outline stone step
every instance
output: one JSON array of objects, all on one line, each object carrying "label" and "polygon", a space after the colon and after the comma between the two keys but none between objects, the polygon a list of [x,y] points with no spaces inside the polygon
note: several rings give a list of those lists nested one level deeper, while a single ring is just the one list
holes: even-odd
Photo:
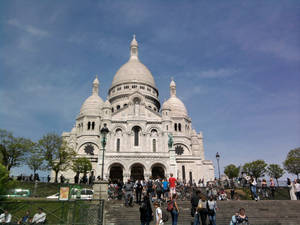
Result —
[{"label": "stone step", "polygon": [[[265,201],[219,201],[217,202],[219,209],[217,213],[217,225],[221,225],[228,224],[233,214],[241,207],[245,208],[251,224],[264,225],[300,225],[300,201],[277,201],[267,200]],[[106,208],[106,212],[107,224],[116,225],[129,225],[140,224],[139,217],[139,205],[136,204],[132,207],[125,207],[121,201],[112,201],[107,203]],[[178,220],[178,225],[190,225],[193,218],[190,215],[190,205],[189,201],[177,201],[180,209],[180,214]],[[165,225],[171,224],[171,216],[169,216],[169,221]],[[165,205],[161,207],[166,207],[166,203]]]}]

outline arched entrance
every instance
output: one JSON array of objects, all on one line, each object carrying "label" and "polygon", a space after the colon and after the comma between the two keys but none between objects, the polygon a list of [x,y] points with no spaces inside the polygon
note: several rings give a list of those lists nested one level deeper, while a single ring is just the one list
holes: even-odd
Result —
[{"label": "arched entrance", "polygon": [[131,172],[130,179],[135,181],[136,180],[141,179],[139,180],[143,180],[144,178],[144,168],[142,164],[137,163],[137,164],[132,165],[131,170]]},{"label": "arched entrance", "polygon": [[152,178],[155,179],[159,178],[163,178],[165,177],[165,173],[164,166],[160,164],[154,164],[152,167]]},{"label": "arched entrance", "polygon": [[114,181],[123,180],[123,166],[121,164],[115,163],[117,164],[113,164],[110,168],[109,176],[110,180],[114,182]]}]

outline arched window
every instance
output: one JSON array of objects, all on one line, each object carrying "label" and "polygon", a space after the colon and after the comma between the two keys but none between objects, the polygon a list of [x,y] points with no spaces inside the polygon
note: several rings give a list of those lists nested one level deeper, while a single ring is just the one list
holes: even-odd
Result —
[{"label": "arched window", "polygon": [[94,130],[95,126],[95,122],[92,122],[92,130]]},{"label": "arched window", "polygon": [[112,114],[114,112],[114,108],[112,108]]},{"label": "arched window", "polygon": [[87,130],[90,130],[91,124],[91,122],[89,121],[87,126]]},{"label": "arched window", "polygon": [[168,130],[168,125],[166,125],[166,130]]},{"label": "arched window", "polygon": [[181,132],[181,123],[179,123],[178,126],[178,131]]},{"label": "arched window", "polygon": [[153,152],[156,152],[156,139],[154,139],[153,138],[152,143]]},{"label": "arched window", "polygon": [[124,104],[123,107],[127,107],[128,105],[129,104]]},{"label": "arched window", "polygon": [[174,130],[177,131],[177,123],[175,123],[174,126]]},{"label": "arched window", "polygon": [[120,152],[120,138],[117,138],[116,147],[117,152]]},{"label": "arched window", "polygon": [[117,105],[116,109],[119,110],[120,109],[120,105]]},{"label": "arched window", "polygon": [[134,138],[134,146],[139,146],[139,139],[140,127],[136,126],[134,128],[133,126]]}]

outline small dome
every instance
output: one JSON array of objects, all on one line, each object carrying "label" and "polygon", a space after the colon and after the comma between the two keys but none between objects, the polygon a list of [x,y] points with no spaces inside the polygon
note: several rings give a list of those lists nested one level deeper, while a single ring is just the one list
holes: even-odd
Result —
[{"label": "small dome", "polygon": [[181,100],[175,96],[172,96],[163,104],[163,109],[164,107],[164,106],[169,107],[171,110],[170,114],[172,118],[173,117],[188,117],[188,114],[185,106]]},{"label": "small dome", "polygon": [[172,81],[170,83],[170,97],[163,105],[162,109],[164,109],[164,107],[168,107],[171,111],[170,113],[171,117],[188,117],[188,114],[185,106],[181,100],[176,96],[176,84],[172,77]]},{"label": "small dome", "polygon": [[101,112],[101,109],[103,104],[103,100],[97,95],[92,95],[86,99],[82,106],[80,110],[80,115],[90,115],[99,116]]},{"label": "small dome", "polygon": [[111,110],[112,106],[108,99],[104,102],[103,108],[110,108]]},{"label": "small dome", "polygon": [[162,110],[170,110],[171,108],[168,101],[165,101],[162,106]]}]

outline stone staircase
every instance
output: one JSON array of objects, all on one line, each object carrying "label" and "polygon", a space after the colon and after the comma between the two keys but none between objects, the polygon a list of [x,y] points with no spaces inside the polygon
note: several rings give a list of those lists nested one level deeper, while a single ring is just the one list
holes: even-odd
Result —
[{"label": "stone staircase", "polygon": [[[251,201],[243,200],[245,201],[218,201],[217,204],[219,208],[217,215],[217,225],[229,225],[232,215],[240,208],[245,208],[247,214],[251,225],[300,225],[300,201],[281,200]],[[115,200],[106,202],[105,209],[105,225],[140,225],[139,215],[139,205],[136,204],[132,207],[124,207],[123,202]],[[190,205],[189,201],[177,201],[180,209],[180,214],[178,220],[178,225],[190,225],[192,220],[190,213]],[[164,224],[166,225],[171,225],[171,216],[169,216],[169,221]],[[166,208],[166,205],[162,206]],[[154,222],[150,223],[154,225]]]}]

